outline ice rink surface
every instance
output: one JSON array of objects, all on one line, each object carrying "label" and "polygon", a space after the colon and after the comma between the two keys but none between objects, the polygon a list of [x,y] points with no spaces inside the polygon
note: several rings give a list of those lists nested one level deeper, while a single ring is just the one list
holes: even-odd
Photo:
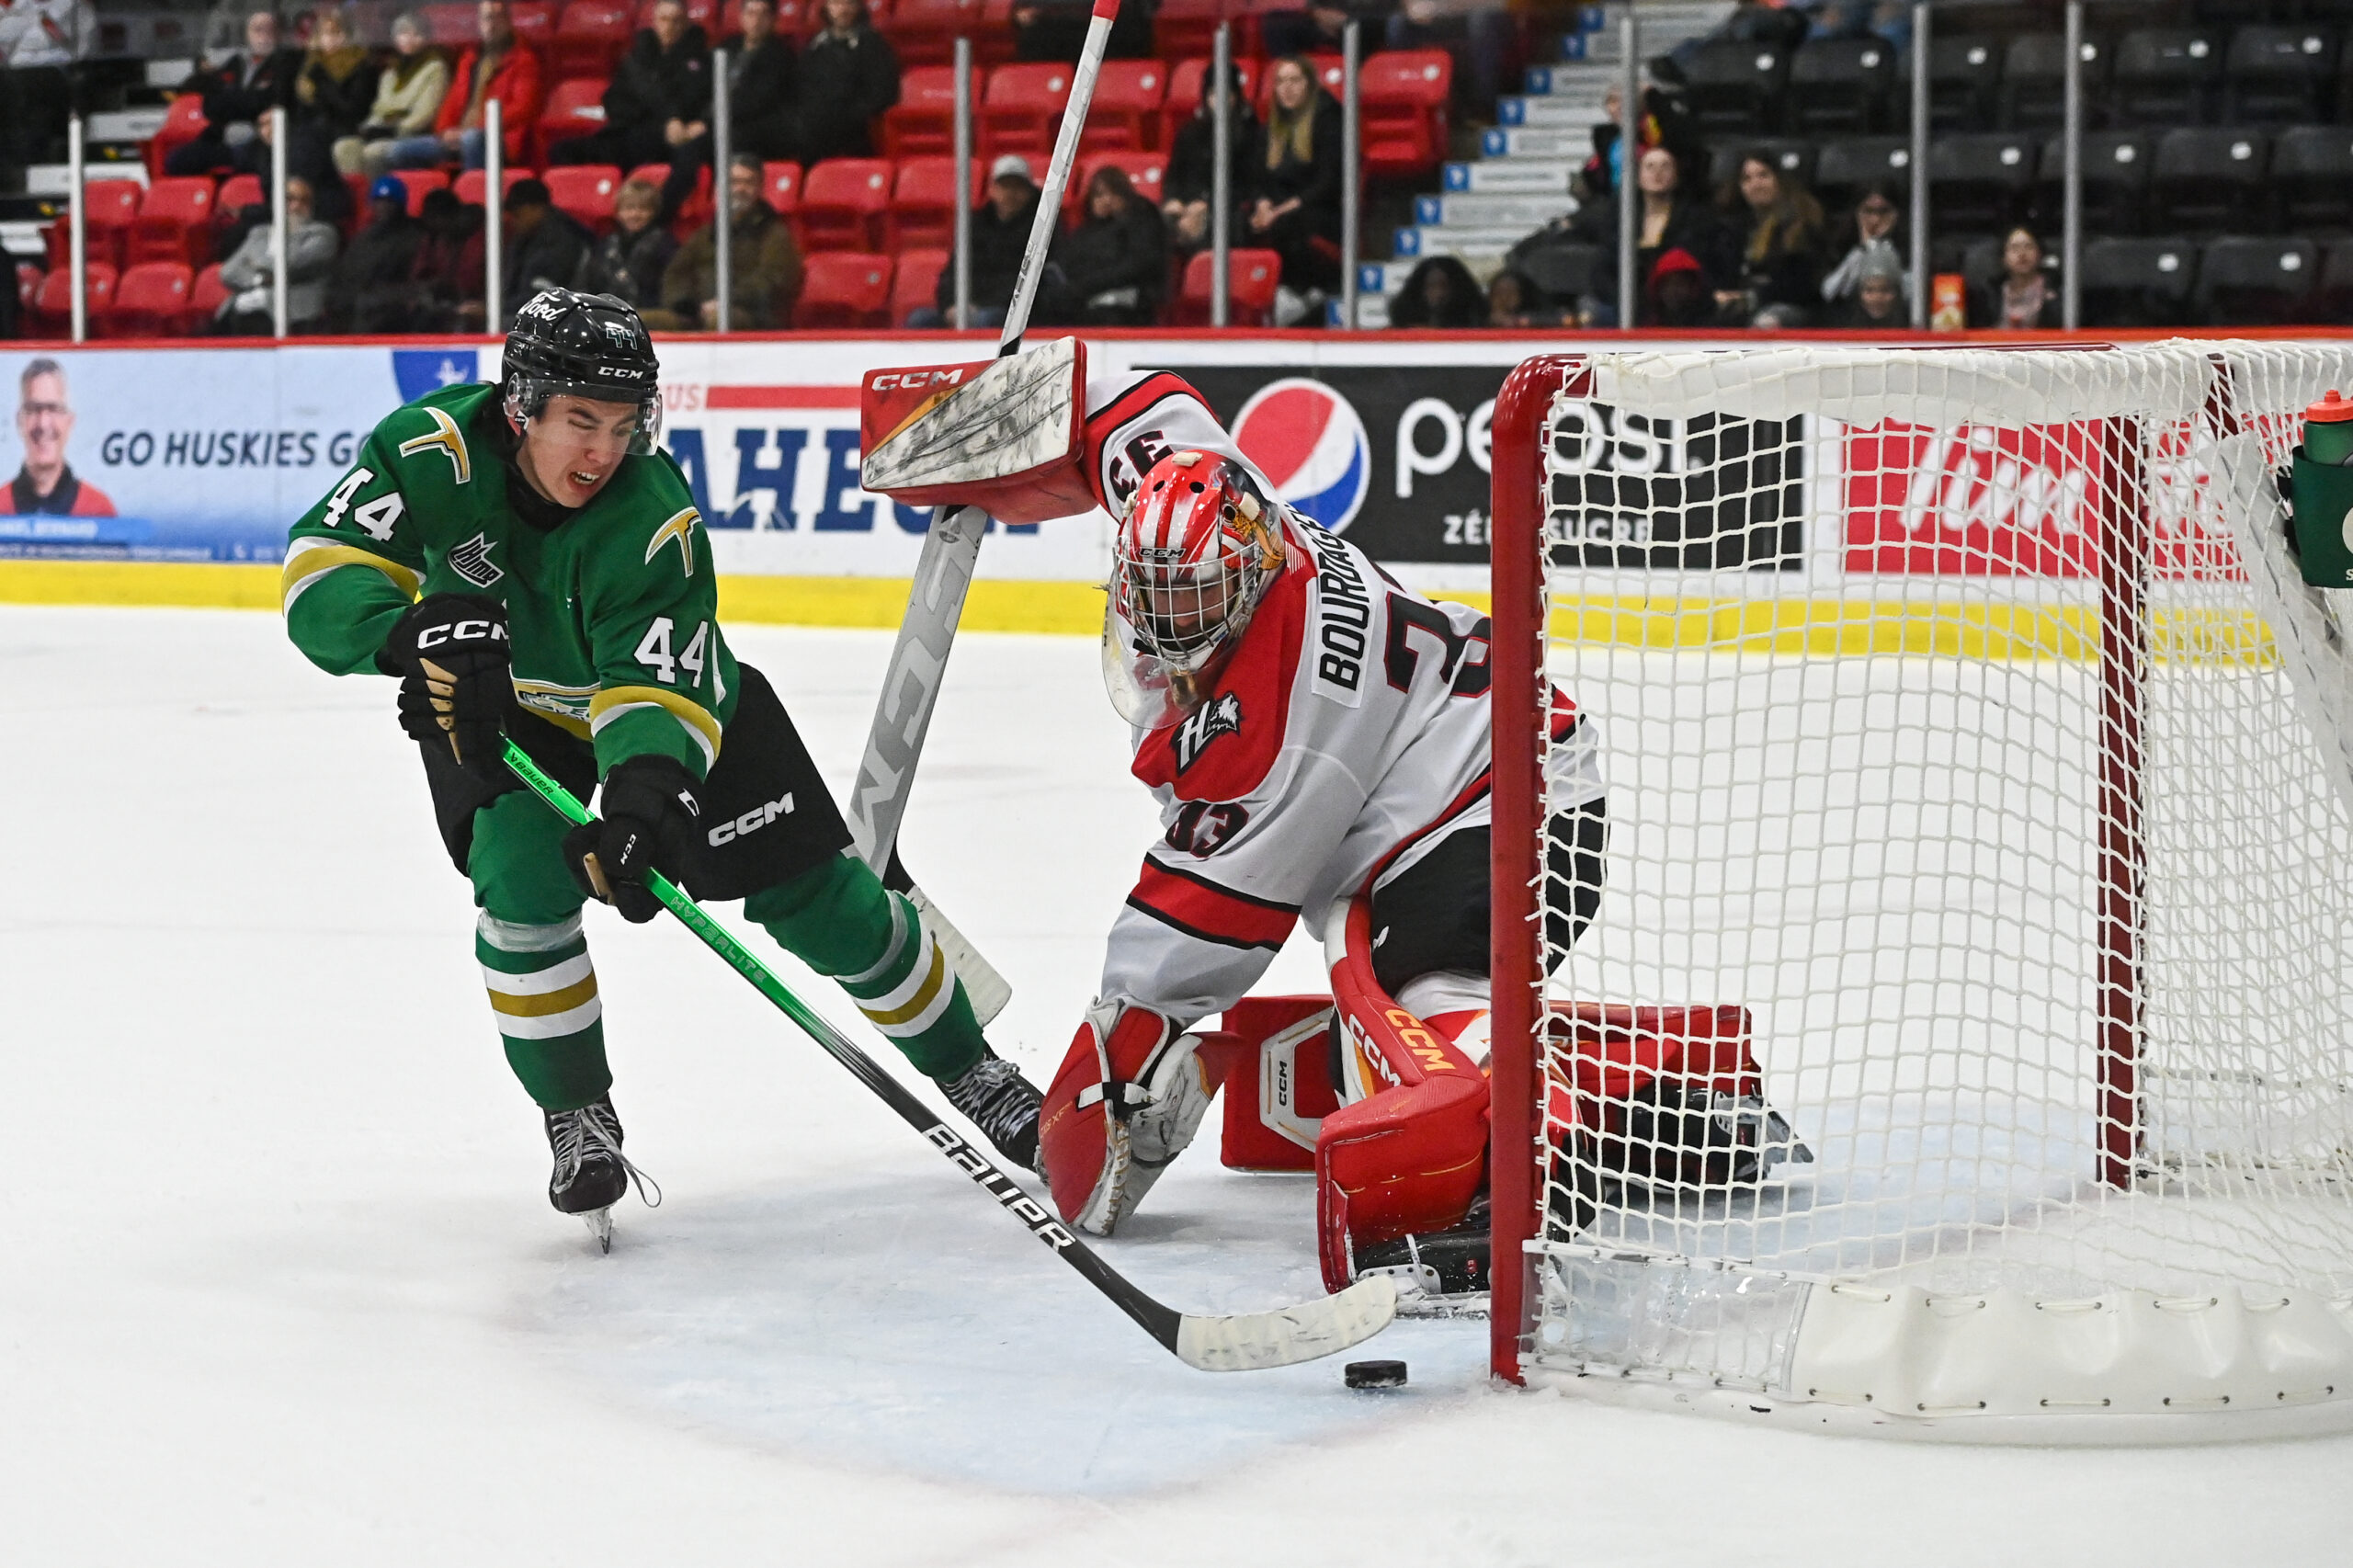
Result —
[{"label": "ice rink surface", "polygon": [[[470,896],[440,850],[387,681],[325,677],[293,653],[274,617],[224,612],[0,607],[0,819],[7,843],[0,891],[0,1150],[13,1180],[0,1267],[0,1562],[30,1565],[231,1563],[1320,1564],[2343,1563],[2353,1538],[2353,1440],[2110,1451],[1990,1450],[1798,1436],[1489,1386],[1483,1323],[1400,1323],[1367,1350],[1412,1362],[1407,1391],[1349,1394],[1335,1363],[1222,1379],[1185,1369],[1051,1258],[679,928],[590,916],[630,1153],[663,1184],[662,1208],[622,1207],[610,1257],[545,1204],[546,1152],[535,1112],[506,1070],[472,956]],[[915,874],[1014,983],[995,1044],[1043,1079],[1092,992],[1104,932],[1154,827],[1086,640],[971,634],[961,641],[904,838]],[[1216,1166],[1213,1126],[1108,1255],[1165,1301],[1194,1311],[1267,1307],[1317,1290],[1304,1178],[1244,1177]],[[856,765],[888,634],[743,628],[733,645],[770,676],[837,785]],[[1296,937],[1262,989],[1321,989],[1314,953]],[[779,971],[886,1057],[834,991],[783,959]]]}]

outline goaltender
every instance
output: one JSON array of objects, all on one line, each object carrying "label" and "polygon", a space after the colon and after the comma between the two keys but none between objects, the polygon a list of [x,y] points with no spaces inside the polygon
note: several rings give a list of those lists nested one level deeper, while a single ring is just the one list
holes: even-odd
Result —
[{"label": "goaltender", "polygon": [[[656,868],[702,900],[739,899],[781,946],[840,983],[868,1017],[1012,1160],[1034,1164],[1040,1093],[984,1041],[964,988],[913,901],[887,890],[847,848],[851,837],[783,707],[761,672],[734,659],[715,619],[716,583],[709,544],[679,470],[654,447],[661,409],[656,356],[642,321],[619,299],[551,288],[523,306],[505,344],[502,382],[442,388],[394,412],[377,426],[349,472],[293,527],[282,582],[289,636],[312,661],[334,675],[377,672],[398,678],[401,727],[418,744],[443,844],[475,892],[477,955],[510,1067],[541,1111],[555,1162],[548,1196],[609,1244],[609,1209],[630,1184],[581,911],[591,895],[641,923],[660,910],[643,878]],[[501,764],[504,735],[582,798],[602,780],[601,820],[572,829]]]}]

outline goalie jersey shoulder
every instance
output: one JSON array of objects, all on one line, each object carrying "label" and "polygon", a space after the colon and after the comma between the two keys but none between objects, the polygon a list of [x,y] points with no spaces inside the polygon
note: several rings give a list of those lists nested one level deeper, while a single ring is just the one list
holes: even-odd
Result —
[{"label": "goalie jersey shoulder", "polygon": [[1178,376],[1165,371],[1139,373],[1124,370],[1088,377],[1084,441],[1086,471],[1099,505],[1116,517],[1152,466],[1172,452],[1189,449],[1215,452],[1244,464],[1271,494],[1273,489],[1244,454],[1197,390]]}]

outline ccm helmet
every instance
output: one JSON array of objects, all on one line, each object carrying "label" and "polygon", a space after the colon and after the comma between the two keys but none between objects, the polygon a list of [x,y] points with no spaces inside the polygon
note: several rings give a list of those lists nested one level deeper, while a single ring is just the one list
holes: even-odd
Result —
[{"label": "ccm helmet", "polygon": [[640,454],[650,452],[659,433],[662,409],[658,363],[649,335],[634,309],[617,297],[550,287],[518,309],[504,345],[502,386],[506,412],[522,426],[540,415],[551,396],[563,394],[638,406],[641,420],[630,450]]},{"label": "ccm helmet", "polygon": [[[1183,449],[1162,460],[1146,473],[1132,498],[1118,536],[1108,606],[1120,640],[1129,691],[1163,689],[1169,702],[1156,715],[1188,710],[1204,696],[1213,668],[1246,628],[1258,602],[1286,560],[1278,505],[1266,498],[1245,466],[1213,453]],[[1127,712],[1121,689],[1114,687],[1114,700]]]}]

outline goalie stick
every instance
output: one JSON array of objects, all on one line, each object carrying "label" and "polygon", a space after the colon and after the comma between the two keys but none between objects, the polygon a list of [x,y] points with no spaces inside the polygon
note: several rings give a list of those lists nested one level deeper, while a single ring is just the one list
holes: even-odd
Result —
[{"label": "goalie stick", "polygon": [[[1108,1265],[1040,1203],[785,985],[694,901],[658,872],[648,872],[646,887],[683,924],[1002,1207],[1163,1346],[1188,1365],[1205,1371],[1260,1370],[1315,1359],[1353,1346],[1384,1328],[1395,1314],[1397,1291],[1387,1277],[1367,1278],[1336,1294],[1271,1312],[1210,1316],[1183,1313],[1154,1299]],[[576,826],[594,820],[582,803],[509,739],[503,756],[507,766],[544,801]]]},{"label": "goalie stick", "polygon": [[[937,506],[920,549],[909,602],[897,634],[846,814],[859,853],[876,872],[938,917],[938,912],[897,866],[897,835],[988,521],[977,507]],[[1019,351],[1120,0],[1097,0],[998,345],[999,358]],[[984,1023],[1009,996],[1011,989],[960,934],[942,920],[940,934]],[[995,1005],[983,1012],[984,989]]]}]

